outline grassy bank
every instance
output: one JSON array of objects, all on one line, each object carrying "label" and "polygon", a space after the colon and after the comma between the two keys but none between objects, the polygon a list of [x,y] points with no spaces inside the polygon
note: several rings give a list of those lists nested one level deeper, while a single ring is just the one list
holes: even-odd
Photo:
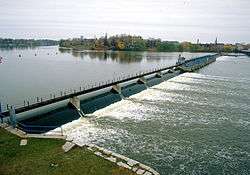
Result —
[{"label": "grassy bank", "polygon": [[0,128],[0,175],[11,174],[17,174],[21,175],[23,174],[32,175],[47,174],[58,175],[65,174],[98,175],[132,175],[132,173],[126,169],[121,168],[110,162],[98,157],[91,152],[86,149],[80,148],[75,148],[66,153],[63,152],[62,145],[66,142],[62,140],[44,139],[28,139],[28,144],[25,146],[19,146],[21,139],[15,136]]}]

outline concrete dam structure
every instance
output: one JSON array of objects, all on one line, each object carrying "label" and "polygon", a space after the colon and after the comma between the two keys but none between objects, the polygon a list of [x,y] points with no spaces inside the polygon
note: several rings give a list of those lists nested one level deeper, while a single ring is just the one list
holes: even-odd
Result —
[{"label": "concrete dam structure", "polygon": [[241,50],[240,53],[242,53],[248,56],[250,56],[250,50]]},{"label": "concrete dam structure", "polygon": [[7,111],[0,113],[0,117],[2,118],[2,122],[8,122],[22,130],[28,133],[44,133],[55,128],[84,116],[90,114],[111,104],[119,101],[123,99],[160,83],[185,72],[191,72],[201,68],[215,61],[219,54],[211,54],[204,56],[182,61],[173,66],[168,67],[153,71],[126,77],[115,81],[111,81],[88,89],[83,89],[77,92],[71,94],[61,95],[63,96],[44,101],[43,101],[16,109],[12,107]]}]

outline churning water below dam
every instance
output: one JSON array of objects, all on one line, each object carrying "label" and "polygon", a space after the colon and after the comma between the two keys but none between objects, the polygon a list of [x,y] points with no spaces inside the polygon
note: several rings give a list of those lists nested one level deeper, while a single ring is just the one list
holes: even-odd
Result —
[{"label": "churning water below dam", "polygon": [[187,73],[183,74],[161,83],[106,107],[77,120],[62,126],[64,133],[79,143],[93,143],[129,157],[152,167],[164,175],[167,174],[250,174],[250,69],[250,59],[246,57],[219,57],[217,61],[195,73]]}]

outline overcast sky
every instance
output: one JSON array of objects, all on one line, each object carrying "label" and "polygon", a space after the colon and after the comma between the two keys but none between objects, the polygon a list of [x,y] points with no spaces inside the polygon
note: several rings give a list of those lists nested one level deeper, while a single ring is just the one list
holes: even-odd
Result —
[{"label": "overcast sky", "polygon": [[216,37],[222,42],[228,42],[232,43],[239,42],[250,42],[250,0],[0,0],[0,37],[4,38],[8,37],[15,38],[47,38],[56,39],[83,36],[88,38],[96,36],[98,37],[102,35],[106,32],[110,35],[123,33],[140,35],[146,38],[152,37],[167,40],[190,41],[194,42],[199,38],[201,42],[214,42]]}]

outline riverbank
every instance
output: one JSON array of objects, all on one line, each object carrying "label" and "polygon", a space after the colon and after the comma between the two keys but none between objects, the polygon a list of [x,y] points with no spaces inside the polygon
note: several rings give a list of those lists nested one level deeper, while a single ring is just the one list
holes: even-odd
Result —
[{"label": "riverbank", "polygon": [[71,48],[75,50],[102,50],[125,51],[147,51],[170,52],[233,52],[237,50],[237,45],[232,44],[217,43],[217,39],[215,43],[198,43],[200,42],[195,43],[184,41],[186,42],[172,41],[164,41],[160,39],[156,39],[152,38],[146,39],[141,36],[129,35],[124,34],[112,36],[107,37],[107,33],[105,36],[98,38],[89,38],[89,39],[81,37],[82,38],[62,39],[59,42],[59,46],[64,47]]},{"label": "riverbank", "polygon": [[[75,47],[74,46],[70,47],[67,47],[59,46],[59,48],[62,52],[63,50],[67,51],[70,51],[82,53],[95,52],[117,52],[122,51],[127,52],[131,52],[130,50],[120,50],[104,49],[94,49],[82,47],[77,47],[79,46]],[[151,52],[155,53],[160,52],[172,53],[179,52],[183,52],[185,51],[175,50],[164,50],[150,49],[146,49],[144,50],[133,50],[132,52]],[[193,53],[216,53],[216,51],[215,50],[207,51],[203,51],[198,50],[190,52]],[[235,53],[233,52],[228,52],[231,53]],[[184,52],[188,52],[190,51],[186,51]]]},{"label": "riverbank", "polygon": [[21,146],[20,145],[21,138],[9,133],[0,127],[0,174],[4,175],[17,174],[30,174],[28,175],[37,174],[51,174],[55,175],[60,174],[68,174],[95,175],[105,175],[109,174],[116,175],[133,175],[133,173],[127,169],[119,167],[115,164],[109,161],[103,159],[93,154],[94,153],[85,148],[76,147],[66,153],[63,151],[62,146],[65,142],[64,140],[54,139],[45,139],[29,138],[27,141],[27,145]]}]

